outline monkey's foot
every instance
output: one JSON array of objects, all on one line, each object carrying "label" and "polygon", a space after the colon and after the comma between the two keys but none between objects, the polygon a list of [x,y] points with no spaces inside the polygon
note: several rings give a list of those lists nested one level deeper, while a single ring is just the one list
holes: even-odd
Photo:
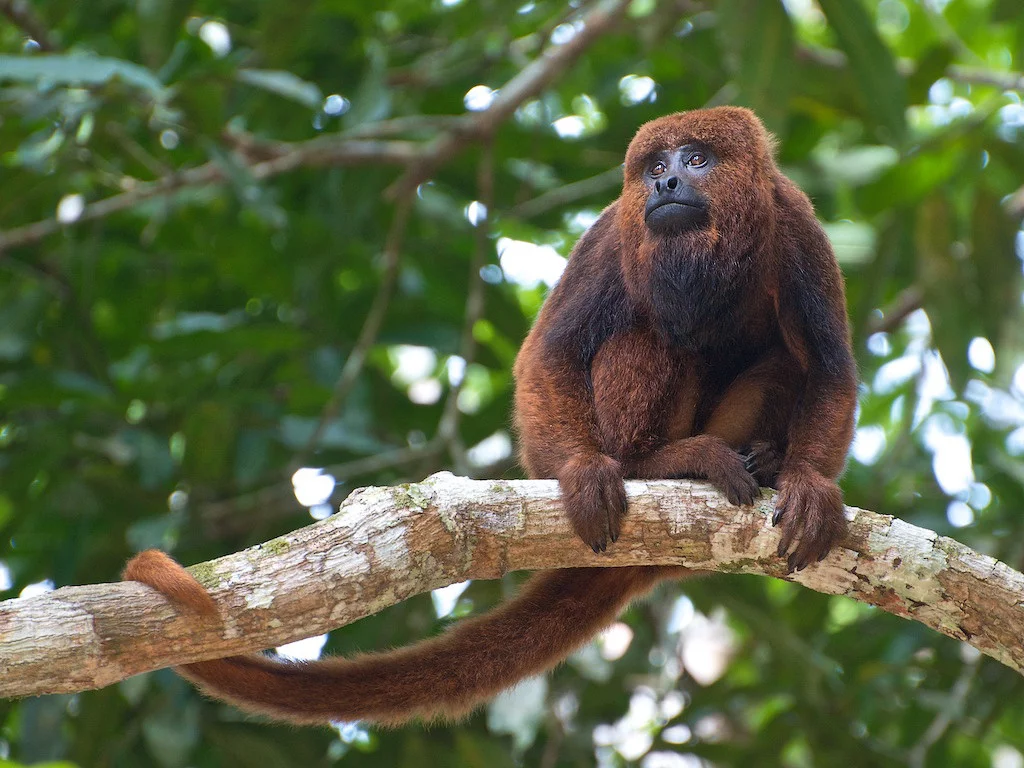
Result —
[{"label": "monkey's foot", "polygon": [[718,436],[703,434],[673,441],[631,464],[629,468],[630,477],[641,478],[704,478],[725,495],[729,502],[735,505],[750,505],[759,493],[759,483],[745,465],[745,459]]},{"label": "monkey's foot", "polygon": [[750,505],[760,492],[759,483],[755,475],[748,470],[745,457],[728,447],[725,443],[714,445],[718,450],[709,452],[708,458],[714,458],[708,462],[706,473],[708,481],[721,491],[732,504],[740,506]]},{"label": "monkey's foot", "polygon": [[750,472],[761,487],[777,488],[778,475],[783,461],[783,456],[777,449],[776,445],[769,441],[754,441],[745,449],[739,453],[744,459],[746,469]]},{"label": "monkey's foot", "polygon": [[788,571],[801,570],[811,563],[822,560],[846,533],[847,527],[841,491],[833,480],[810,468],[802,467],[781,472],[778,477],[779,495],[772,523],[780,527],[782,534],[777,553],[781,558],[792,549],[787,561]]},{"label": "monkey's foot", "polygon": [[557,474],[567,515],[574,529],[581,539],[591,547],[595,553],[605,551],[609,542],[615,543],[620,533],[621,521],[626,511],[626,497],[621,464],[613,458],[599,454],[571,458]]}]

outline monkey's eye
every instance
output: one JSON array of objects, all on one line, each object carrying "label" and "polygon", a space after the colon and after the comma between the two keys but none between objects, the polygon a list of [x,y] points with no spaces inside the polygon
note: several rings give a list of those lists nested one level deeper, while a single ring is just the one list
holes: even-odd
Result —
[{"label": "monkey's eye", "polygon": [[658,161],[651,167],[650,172],[650,176],[657,177],[665,173],[667,169],[667,167],[664,162]]},{"label": "monkey's eye", "polygon": [[692,167],[700,167],[706,164],[707,160],[706,156],[702,153],[696,152],[689,157],[686,164]]}]

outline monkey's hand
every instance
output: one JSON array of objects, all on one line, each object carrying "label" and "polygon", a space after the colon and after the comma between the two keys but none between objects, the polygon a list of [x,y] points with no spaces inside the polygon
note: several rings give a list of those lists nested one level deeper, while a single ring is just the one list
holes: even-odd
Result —
[{"label": "monkey's hand", "polygon": [[778,548],[778,556],[783,557],[793,547],[787,562],[789,571],[801,570],[811,563],[822,560],[846,533],[847,526],[841,492],[834,480],[805,465],[784,468],[778,478],[779,497],[773,519],[773,525],[780,526],[782,535]]},{"label": "monkey's hand", "polygon": [[744,459],[746,469],[753,475],[759,486],[764,487],[776,488],[778,475],[782,465],[783,457],[773,442],[757,440],[753,442],[744,450],[739,453]]},{"label": "monkey's hand", "polygon": [[609,541],[615,542],[620,534],[621,521],[626,511],[626,498],[622,468],[618,461],[606,455],[594,453],[575,456],[567,461],[557,474],[567,515],[575,531],[596,553],[606,550]]}]

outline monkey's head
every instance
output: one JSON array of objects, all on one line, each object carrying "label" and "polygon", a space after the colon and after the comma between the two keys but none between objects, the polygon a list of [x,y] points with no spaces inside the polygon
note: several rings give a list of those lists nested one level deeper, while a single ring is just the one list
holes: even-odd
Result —
[{"label": "monkey's head", "polygon": [[771,138],[752,111],[735,107],[719,107],[667,115],[641,126],[626,153],[624,186],[618,213],[624,244],[633,257],[642,259],[667,246],[673,250],[736,258],[758,246],[771,227],[773,161]]}]

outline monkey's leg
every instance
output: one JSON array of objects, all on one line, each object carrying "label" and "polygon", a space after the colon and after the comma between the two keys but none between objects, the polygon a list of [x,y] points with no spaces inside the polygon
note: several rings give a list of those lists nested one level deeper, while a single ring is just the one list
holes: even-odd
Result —
[{"label": "monkey's leg", "polygon": [[[786,430],[797,396],[801,379],[798,368],[786,350],[780,347],[769,351],[759,361],[736,377],[717,400],[705,424],[696,426],[700,434],[674,440],[632,463],[628,468],[629,477],[697,477],[709,479],[734,504],[750,504],[762,483],[767,485],[775,480],[785,450]],[[709,394],[689,391],[699,385],[696,377],[689,377],[677,396],[680,408],[684,414],[692,412],[694,402]],[[695,426],[691,417],[676,420],[677,430],[692,430]]]},{"label": "monkey's leg", "polygon": [[715,406],[702,431],[720,437],[743,456],[746,467],[762,487],[776,487],[777,479],[787,447],[787,433],[804,379],[797,362],[784,348],[779,347],[770,351],[759,361],[736,377]]}]

